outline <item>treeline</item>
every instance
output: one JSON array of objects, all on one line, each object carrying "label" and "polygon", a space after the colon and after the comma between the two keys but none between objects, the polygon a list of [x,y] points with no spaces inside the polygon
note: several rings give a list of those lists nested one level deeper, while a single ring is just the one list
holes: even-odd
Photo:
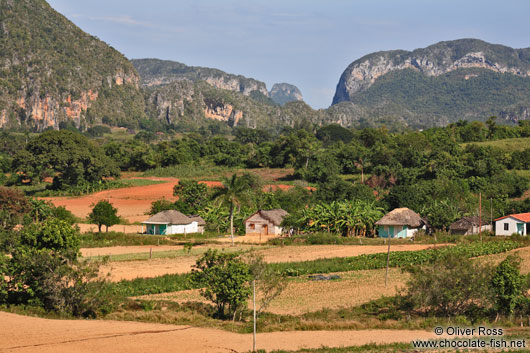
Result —
[{"label": "treeline", "polygon": [[488,217],[495,217],[513,212],[526,212],[530,208],[527,201],[512,201],[521,197],[528,188],[529,180],[522,171],[530,170],[530,148],[511,150],[471,143],[498,139],[530,136],[530,124],[524,120],[517,126],[497,125],[494,117],[485,122],[459,122],[446,127],[403,133],[391,133],[383,127],[354,130],[331,124],[317,129],[309,125],[298,129],[286,128],[277,136],[263,130],[235,128],[230,135],[215,135],[191,133],[169,139],[164,135],[141,131],[134,138],[117,140],[102,138],[91,140],[77,133],[66,130],[45,132],[33,138],[26,135],[0,134],[0,169],[11,175],[8,180],[4,175],[4,182],[11,185],[36,183],[47,177],[53,178],[52,188],[65,189],[83,184],[105,184],[107,179],[119,177],[120,170],[145,171],[157,168],[218,166],[232,170],[243,168],[291,168],[295,171],[287,178],[305,181],[316,188],[309,201],[298,207],[302,208],[315,203],[330,205],[334,202],[361,200],[374,203],[385,211],[397,207],[408,207],[428,218],[436,229],[444,229],[454,220],[464,215],[478,215],[478,193],[489,203],[482,214]]}]

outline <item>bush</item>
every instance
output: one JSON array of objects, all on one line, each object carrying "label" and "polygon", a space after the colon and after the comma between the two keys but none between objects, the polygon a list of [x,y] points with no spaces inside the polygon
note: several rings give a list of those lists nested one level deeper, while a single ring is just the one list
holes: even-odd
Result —
[{"label": "bush", "polygon": [[498,312],[502,314],[509,315],[513,314],[517,304],[522,302],[524,279],[520,272],[520,267],[521,259],[511,255],[498,265],[491,280],[491,284],[493,288],[495,299],[495,305]]},{"label": "bush", "polygon": [[34,249],[20,249],[13,254],[11,262],[11,267],[8,272],[10,279],[8,286],[8,302],[41,306],[46,310],[70,314],[76,316],[93,317],[110,303],[108,295],[105,295],[106,283],[97,279],[98,273],[98,264],[85,262],[81,263],[67,258],[53,250],[45,249],[38,250]]},{"label": "bush", "polygon": [[491,297],[489,282],[491,277],[491,268],[478,262],[463,258],[455,254],[448,253],[436,259],[432,265],[413,267],[406,269],[411,274],[411,278],[407,284],[407,296],[414,303],[415,307],[445,316],[453,316],[469,314],[478,307],[487,307]]}]

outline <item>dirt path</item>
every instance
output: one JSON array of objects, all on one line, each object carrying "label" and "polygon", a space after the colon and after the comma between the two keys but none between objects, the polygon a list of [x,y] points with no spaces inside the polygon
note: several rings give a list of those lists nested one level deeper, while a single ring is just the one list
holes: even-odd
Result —
[{"label": "dirt path", "polygon": [[[15,352],[64,353],[80,352],[117,353],[121,352],[134,353],[154,352],[161,353],[170,352],[203,353],[234,352],[246,352],[252,349],[252,335],[233,333],[214,329],[132,322],[74,320],[52,320],[21,316],[8,313],[0,313],[0,352]],[[261,333],[257,335],[258,348],[267,350],[284,349],[293,350],[304,348],[355,346],[371,343],[385,344],[397,342],[410,342],[416,339],[436,338],[433,332],[405,330],[362,330],[358,331],[304,331]]]},{"label": "dirt path", "polygon": [[[313,245],[311,246],[299,246],[275,247],[259,250],[259,247],[257,252],[263,254],[265,261],[270,263],[281,262],[307,261],[324,258],[345,257],[385,252],[387,251],[387,247],[383,245],[373,246],[341,245]],[[198,256],[191,255],[187,256],[181,256],[174,258],[162,258],[145,261],[134,261],[114,262],[101,268],[102,274],[110,273],[110,280],[117,281],[124,279],[133,279],[139,277],[154,277],[166,274],[181,273],[189,272],[194,264]],[[392,251],[410,251],[427,249],[432,245],[414,244],[409,245],[396,245],[392,247]],[[243,249],[250,249],[248,246]]]},{"label": "dirt path", "polygon": [[85,248],[81,249],[81,253],[83,257],[98,256],[105,256],[126,254],[149,253],[151,248],[153,252],[168,251],[173,251],[171,250],[179,251],[183,251],[183,246],[173,245],[164,245],[156,246],[144,245],[139,246],[118,246],[112,247],[90,248]]}]

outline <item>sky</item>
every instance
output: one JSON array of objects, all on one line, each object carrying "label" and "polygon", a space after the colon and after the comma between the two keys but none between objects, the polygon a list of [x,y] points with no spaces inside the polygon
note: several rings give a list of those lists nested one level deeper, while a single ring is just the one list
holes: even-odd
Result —
[{"label": "sky", "polygon": [[48,0],[51,6],[85,31],[96,36],[124,54],[128,58],[156,58],[181,62],[187,65],[217,68],[230,73],[243,75],[265,82],[269,91],[274,83],[286,82],[296,85],[302,92],[305,101],[314,108],[326,108],[330,105],[340,76],[349,64],[367,54],[377,51],[398,49],[411,50],[424,47],[441,41],[465,38],[476,38],[517,48],[530,47],[530,27],[528,23],[530,0],[507,0],[501,1],[479,0],[224,0]]}]

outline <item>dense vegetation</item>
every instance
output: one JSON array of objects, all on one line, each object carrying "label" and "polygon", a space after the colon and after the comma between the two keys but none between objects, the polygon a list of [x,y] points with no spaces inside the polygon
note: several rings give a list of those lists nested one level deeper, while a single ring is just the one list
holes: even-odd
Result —
[{"label": "dense vegetation", "polygon": [[412,128],[422,128],[427,126],[440,125],[471,117],[479,119],[482,117],[495,114],[506,118],[510,120],[520,115],[522,110],[527,109],[530,105],[529,95],[530,91],[529,78],[516,76],[512,74],[500,74],[484,69],[461,69],[436,77],[428,76],[411,69],[407,69],[390,73],[380,78],[367,90],[358,93],[352,98],[352,102],[364,108],[367,116],[380,121],[391,120],[398,116],[400,121]]},{"label": "dense vegetation", "polygon": [[98,279],[98,264],[79,260],[80,239],[78,229],[73,226],[74,218],[67,210],[57,208],[40,200],[26,198],[19,192],[6,188],[0,187],[0,222],[2,226],[0,230],[0,305],[28,305],[68,315],[91,317],[110,307],[109,297],[102,294],[108,289],[104,282]]},{"label": "dense vegetation", "polygon": [[[528,147],[509,150],[475,143],[510,138],[523,141],[530,135],[530,125],[523,123],[514,127],[499,125],[493,117],[485,123],[461,121],[444,128],[434,128],[419,132],[389,133],[385,128],[353,130],[331,125],[316,129],[310,126],[305,129],[285,129],[278,137],[262,130],[236,128],[233,136],[190,133],[182,136],[158,135],[146,132],[138,133],[134,138],[114,140],[110,137],[96,138],[97,145],[90,143],[82,136],[70,131],[48,132],[32,138],[6,133],[0,134],[0,142],[4,147],[0,157],[0,166],[4,173],[11,173],[11,178],[3,177],[8,184],[36,182],[46,177],[55,178],[51,188],[79,187],[79,183],[106,185],[105,177],[118,175],[114,163],[122,170],[147,171],[151,174],[193,179],[211,175],[208,169],[225,176],[239,168],[291,168],[295,171],[282,182],[294,184],[288,191],[263,189],[264,182],[253,177],[247,180],[253,195],[242,197],[233,213],[236,230],[242,230],[242,220],[259,208],[284,208],[292,215],[288,220],[293,227],[312,232],[324,230],[346,234],[373,234],[373,223],[381,213],[397,207],[409,207],[428,219],[433,228],[443,230],[459,217],[476,213],[479,192],[489,205],[482,210],[486,219],[498,217],[507,213],[528,211],[528,199],[520,198],[528,188],[528,176],[520,172],[529,170],[530,151]],[[184,180],[183,188],[175,191],[182,199],[175,205],[155,205],[154,210],[176,208],[187,214],[201,213],[213,231],[229,230],[230,206],[203,186]],[[355,205],[358,215],[367,214],[359,219],[338,218],[341,211]],[[53,143],[70,148],[61,153]],[[200,173],[194,178],[193,169]],[[317,224],[313,219],[318,214]]]}]

